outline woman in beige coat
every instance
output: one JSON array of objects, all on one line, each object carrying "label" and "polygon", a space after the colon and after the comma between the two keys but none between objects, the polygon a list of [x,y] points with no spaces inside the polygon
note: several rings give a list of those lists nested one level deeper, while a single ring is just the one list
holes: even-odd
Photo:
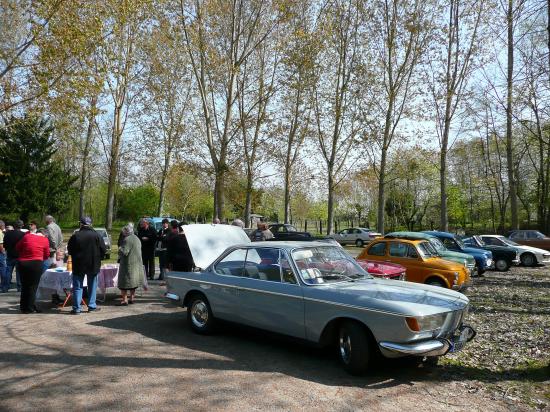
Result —
[{"label": "woman in beige coat", "polygon": [[135,302],[135,292],[138,287],[142,286],[144,274],[141,251],[141,243],[139,239],[133,232],[133,225],[130,223],[122,229],[122,241],[119,247],[119,254],[120,262],[118,278],[118,286],[121,291],[121,301],[117,306],[126,306]]}]

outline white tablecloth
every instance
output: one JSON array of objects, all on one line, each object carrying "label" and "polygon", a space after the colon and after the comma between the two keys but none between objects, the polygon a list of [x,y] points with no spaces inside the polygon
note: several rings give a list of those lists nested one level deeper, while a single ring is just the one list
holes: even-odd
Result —
[{"label": "white tablecloth", "polygon": [[[61,296],[65,296],[64,289],[68,291],[72,289],[72,273],[65,270],[59,270],[57,269],[48,269],[42,274],[36,295],[37,299],[49,299],[51,295],[56,293]],[[87,278],[85,278],[83,286],[87,286]]]}]

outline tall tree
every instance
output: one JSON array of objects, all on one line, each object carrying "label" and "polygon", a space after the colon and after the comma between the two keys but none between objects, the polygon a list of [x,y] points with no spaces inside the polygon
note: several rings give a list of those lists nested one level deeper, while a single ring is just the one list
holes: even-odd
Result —
[{"label": "tall tree", "polygon": [[234,124],[234,110],[238,95],[237,78],[240,68],[271,32],[274,26],[265,22],[273,18],[273,10],[270,3],[259,0],[244,2],[225,0],[221,1],[207,0],[181,0],[181,18],[186,42],[185,51],[189,56],[195,79],[195,83],[201,103],[204,139],[215,177],[214,198],[214,210],[216,217],[224,218],[225,196],[225,179],[228,171],[231,143],[239,130]]},{"label": "tall tree", "polygon": [[396,134],[397,128],[408,106],[413,99],[412,80],[422,53],[426,48],[432,26],[433,11],[431,2],[420,0],[409,1],[401,0],[382,0],[373,2],[374,9],[372,18],[374,45],[373,67],[380,69],[379,77],[383,80],[379,90],[378,108],[382,122],[373,133],[379,137],[380,143],[380,158],[378,168],[379,176],[377,222],[377,230],[384,233],[385,193],[388,157],[390,148]]},{"label": "tall tree", "polygon": [[357,141],[363,126],[360,120],[360,101],[359,78],[363,67],[361,63],[361,1],[336,1],[328,3],[321,11],[318,21],[318,35],[323,41],[321,52],[317,55],[316,83],[312,95],[314,117],[317,141],[327,178],[327,212],[328,218],[326,233],[331,235],[333,228],[335,205],[335,190],[341,181],[353,167],[349,159],[350,152]]},{"label": "tall tree", "polygon": [[441,203],[440,218],[440,229],[448,232],[447,189],[447,157],[450,144],[449,139],[452,122],[461,101],[470,76],[475,68],[474,60],[478,51],[480,25],[483,13],[485,1],[477,0],[471,0],[464,2],[457,0],[450,0],[445,10],[448,20],[441,32],[443,39],[446,35],[444,51],[437,48],[429,60],[432,75],[429,83],[435,106],[436,120],[436,128],[440,145],[440,199]]}]

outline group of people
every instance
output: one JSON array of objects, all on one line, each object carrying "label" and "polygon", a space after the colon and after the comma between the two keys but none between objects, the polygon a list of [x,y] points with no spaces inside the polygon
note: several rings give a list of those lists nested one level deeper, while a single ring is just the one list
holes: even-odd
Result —
[{"label": "group of people", "polygon": [[63,241],[62,232],[52,216],[47,215],[45,219],[46,226],[39,229],[36,221],[30,222],[28,230],[23,228],[24,222],[17,219],[11,227],[7,227],[4,222],[0,220],[0,292],[4,293],[8,292],[11,286],[13,273],[15,270],[17,291],[21,292],[20,301],[20,308],[22,313],[35,313],[40,311],[35,302],[36,291],[42,274],[57,258],[57,253]]}]

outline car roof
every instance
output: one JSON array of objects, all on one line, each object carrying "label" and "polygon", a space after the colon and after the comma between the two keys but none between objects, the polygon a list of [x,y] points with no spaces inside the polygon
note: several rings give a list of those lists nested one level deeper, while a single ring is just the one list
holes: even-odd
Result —
[{"label": "car roof", "polygon": [[312,241],[266,241],[262,242],[254,242],[243,244],[237,244],[232,247],[239,248],[245,247],[248,248],[252,247],[267,248],[279,248],[283,249],[290,250],[297,248],[308,247],[339,247],[334,244],[324,242]]},{"label": "car roof", "polygon": [[421,232],[419,232],[397,231],[396,232],[392,232],[385,235],[384,237],[387,238],[393,238],[416,240],[429,240],[435,237],[434,236],[430,234]]},{"label": "car roof", "polygon": [[448,232],[436,231],[424,231],[422,232],[433,236],[440,237],[453,238],[456,236],[453,234]]},{"label": "car roof", "polygon": [[420,243],[426,242],[429,240],[425,239],[419,239],[399,238],[395,238],[391,237],[389,238],[383,237],[385,238],[376,239],[374,240],[370,243],[371,245],[375,243],[384,242],[394,241],[398,240],[406,243],[410,243],[416,245]]}]

